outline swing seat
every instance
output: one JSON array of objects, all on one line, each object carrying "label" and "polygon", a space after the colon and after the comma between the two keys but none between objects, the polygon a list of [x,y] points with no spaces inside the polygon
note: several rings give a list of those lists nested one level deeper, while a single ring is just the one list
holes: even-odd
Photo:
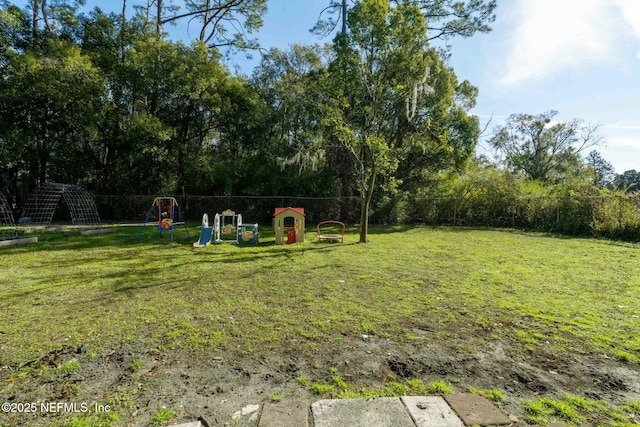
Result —
[{"label": "swing seat", "polygon": [[[317,226],[317,236],[319,240],[329,240],[327,241],[336,240],[340,240],[342,243],[343,241],[345,230],[345,224],[339,221],[331,220],[320,222]],[[340,233],[331,233],[336,227],[334,226],[340,226]]]},{"label": "swing seat", "polygon": [[157,229],[160,231],[169,231],[173,229],[173,221],[169,218],[165,218],[158,224]]},{"label": "swing seat", "polygon": [[233,234],[235,230],[234,231],[234,226],[231,224],[227,224],[223,227],[222,232],[224,234]]},{"label": "swing seat", "polygon": [[[173,244],[173,236],[175,227],[179,225],[183,225],[188,239],[189,233],[180,208],[175,198],[171,197],[156,197],[148,211],[144,221],[138,232],[135,240],[135,244],[139,243],[145,226],[148,224],[154,210],[157,210],[158,220],[156,227],[162,237],[163,232],[170,232],[170,243]],[[169,205],[168,211],[163,212],[162,208],[163,202]]]}]

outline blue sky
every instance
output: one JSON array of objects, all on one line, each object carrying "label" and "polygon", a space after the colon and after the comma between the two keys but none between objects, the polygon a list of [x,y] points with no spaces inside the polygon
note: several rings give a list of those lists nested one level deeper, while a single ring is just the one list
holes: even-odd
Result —
[{"label": "blue sky", "polygon": [[[479,152],[488,154],[486,140],[492,129],[514,113],[538,114],[548,110],[558,110],[557,121],[581,119],[586,123],[599,124],[605,143],[596,148],[614,167],[618,174],[631,169],[640,170],[640,0],[498,0],[497,17],[491,33],[477,35],[471,38],[450,40],[452,54],[451,62],[460,80],[466,79],[480,89],[478,104],[472,111],[485,124],[491,119],[486,135],[480,143]],[[331,39],[320,40],[309,32],[321,10],[329,4],[330,0],[268,0],[268,12],[264,19],[264,26],[256,35],[263,48],[277,47],[284,49],[295,43],[322,43]],[[253,60],[246,60],[240,52],[233,60],[248,75],[260,58],[256,52]],[[87,0],[87,7],[98,5],[105,10],[118,9],[122,2],[113,0]],[[183,27],[168,27],[173,39],[189,39],[189,32]],[[198,29],[194,26],[190,32],[195,38]]]},{"label": "blue sky", "polygon": [[631,169],[640,170],[640,0],[499,0],[496,20],[491,33],[476,36],[466,40],[456,40],[453,45],[452,64],[460,79],[467,79],[480,89],[479,103],[473,111],[485,122],[493,115],[492,123],[498,124],[512,113],[528,113],[537,114],[550,109],[559,111],[556,120],[565,121],[577,118],[589,123],[600,124],[605,143],[596,149],[612,164],[618,173]]}]

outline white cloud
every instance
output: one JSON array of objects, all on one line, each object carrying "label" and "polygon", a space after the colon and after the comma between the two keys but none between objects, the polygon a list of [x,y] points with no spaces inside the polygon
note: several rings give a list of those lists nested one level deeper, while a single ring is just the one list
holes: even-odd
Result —
[{"label": "white cloud", "polygon": [[613,123],[615,124],[605,125],[604,127],[609,129],[622,130],[640,130],[640,125],[624,124],[619,124]]},{"label": "white cloud", "polygon": [[515,19],[506,57],[506,68],[500,84],[511,86],[544,80],[564,71],[577,72],[586,67],[595,63],[616,63],[622,28],[627,28],[623,19],[633,28],[633,33],[640,38],[640,16],[638,12],[640,4],[638,0],[574,0],[520,0],[517,4],[518,12]]},{"label": "white cloud", "polygon": [[640,150],[640,139],[637,137],[630,136],[628,137],[612,137],[607,140],[608,145],[624,148],[628,148],[636,150]]},{"label": "white cloud", "polygon": [[622,173],[628,170],[640,170],[640,139],[636,137],[619,137],[613,136],[606,138],[606,144],[598,148],[598,150],[606,160],[612,163],[617,173]]},{"label": "white cloud", "polygon": [[[640,2],[637,0],[616,0],[616,3],[619,7],[623,18],[629,26],[634,36],[640,41]],[[635,56],[640,60],[640,51],[639,49]]]}]

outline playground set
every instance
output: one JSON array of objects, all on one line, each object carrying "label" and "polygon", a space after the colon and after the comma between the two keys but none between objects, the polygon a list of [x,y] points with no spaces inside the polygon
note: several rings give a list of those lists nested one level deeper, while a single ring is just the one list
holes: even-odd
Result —
[{"label": "playground set", "polygon": [[[18,226],[34,226],[46,228],[51,226],[55,214],[66,212],[63,210],[59,211],[61,201],[64,200],[73,226],[96,226],[102,224],[97,209],[91,196],[84,188],[74,185],[49,182],[39,184],[29,195],[23,207],[17,225],[15,222],[12,211],[4,195],[0,193],[0,246],[15,245],[38,242],[38,237],[19,238]],[[90,234],[90,230],[85,229],[82,234]],[[102,229],[95,231],[100,232],[107,231]]]},{"label": "playground set", "polygon": [[[19,220],[19,225],[29,225],[50,226],[61,200],[65,200],[73,226],[82,225],[99,225],[100,220],[95,203],[87,191],[81,187],[73,185],[53,183],[45,183],[38,186],[28,197]],[[242,215],[228,209],[215,215],[213,225],[209,224],[208,213],[203,214],[199,238],[192,246],[198,248],[205,247],[212,243],[259,244],[259,232],[257,223],[243,223]],[[183,226],[188,239],[189,233],[181,208],[174,197],[161,196],[154,199],[136,236],[135,243],[139,243],[141,237],[146,226],[153,222],[162,237],[164,233],[169,233],[172,244],[176,227]],[[291,244],[305,241],[305,215],[304,208],[274,208],[273,223],[276,244]],[[18,227],[15,222],[12,211],[4,195],[0,192],[0,246],[37,242],[37,237],[18,239]],[[344,240],[345,226],[341,221],[321,221],[317,226],[317,236],[320,241]],[[76,234],[94,234],[89,229]],[[113,230],[95,230],[96,234]]]},{"label": "playground set", "polygon": [[[142,234],[145,227],[156,211],[157,213],[156,217],[157,221],[156,227],[162,237],[164,232],[170,232],[170,243],[173,244],[174,234],[174,229],[181,224],[184,228],[187,236],[187,239],[190,236],[180,207],[177,201],[174,197],[156,197],[153,202],[137,235],[135,243],[139,243]],[[163,211],[163,207],[168,207],[167,211]]]},{"label": "playground set", "polygon": [[[213,243],[255,244],[259,243],[259,237],[258,224],[243,223],[241,214],[237,214],[229,209],[215,215],[213,227],[209,223],[209,218],[207,214],[203,215],[200,235],[198,241],[193,243],[193,247],[201,248]],[[291,244],[304,241],[305,233],[305,214],[303,208],[286,207],[288,208],[276,208],[274,212],[273,226],[275,233],[275,244]],[[338,240],[343,241],[345,230],[345,224],[339,221],[331,220],[320,222],[317,226],[317,236],[319,240],[331,241]]]},{"label": "playground set", "polygon": [[20,245],[30,243],[34,243],[38,241],[38,237],[19,238],[12,211],[4,195],[0,191],[0,246],[9,246]]},{"label": "playground set", "polygon": [[[193,242],[193,247],[201,248],[213,243],[255,244],[259,243],[259,237],[258,224],[243,223],[241,214],[237,214],[231,210],[226,210],[215,215],[214,224],[210,226],[207,213],[203,214],[200,236],[197,242]],[[291,244],[305,241],[305,217],[304,208],[286,207],[288,208],[275,208],[273,216],[273,226],[276,244]],[[320,241],[343,241],[345,230],[345,224],[339,221],[330,220],[321,222],[317,226],[317,236]]]},{"label": "playground set", "polygon": [[71,219],[72,225],[100,225],[101,221],[94,201],[88,192],[84,188],[74,185],[55,183],[41,183],[30,193],[22,210],[21,216],[19,220],[19,224],[32,224],[49,226],[52,222],[61,200],[64,200],[68,209]]},{"label": "playground set", "polygon": [[242,222],[242,215],[228,209],[221,213],[217,213],[214,218],[214,225],[210,227],[207,213],[203,215],[200,237],[197,242],[193,242],[193,247],[204,247],[208,245],[212,242],[216,244],[222,243],[247,244],[259,244],[259,237],[258,224],[246,224]]},{"label": "playground set", "polygon": [[0,241],[11,240],[17,238],[17,231],[15,227],[15,223],[14,219],[13,214],[7,201],[4,195],[0,191]]}]

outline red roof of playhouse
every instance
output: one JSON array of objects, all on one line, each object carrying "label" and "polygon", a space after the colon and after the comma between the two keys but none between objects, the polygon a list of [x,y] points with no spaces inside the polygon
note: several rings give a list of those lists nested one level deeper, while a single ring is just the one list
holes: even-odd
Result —
[{"label": "red roof of playhouse", "polygon": [[304,216],[304,208],[296,208],[288,207],[286,208],[275,208],[275,211],[274,216],[277,216],[284,212],[288,210],[295,212]]}]

